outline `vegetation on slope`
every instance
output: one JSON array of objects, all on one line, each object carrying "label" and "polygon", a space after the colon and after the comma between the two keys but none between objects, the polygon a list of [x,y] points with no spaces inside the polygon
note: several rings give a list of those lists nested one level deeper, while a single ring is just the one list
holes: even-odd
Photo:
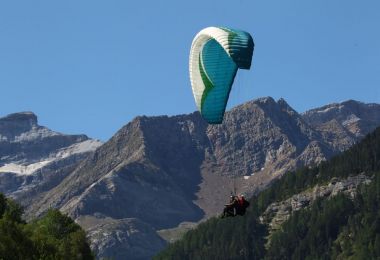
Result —
[{"label": "vegetation on slope", "polygon": [[[155,259],[260,259],[264,258],[271,259],[339,259],[360,258],[364,259],[380,257],[380,138],[380,127],[347,151],[316,167],[310,168],[305,167],[294,172],[290,172],[256,197],[251,199],[251,207],[245,216],[227,219],[218,219],[214,218],[201,225],[196,229],[188,232],[182,239],[168,246],[168,248],[157,255]],[[272,235],[269,248],[265,248],[267,233],[266,227],[260,224],[259,217],[272,202],[284,200],[316,185],[326,183],[334,177],[343,178],[362,173],[375,177],[370,185],[361,187],[354,201],[342,195],[329,200],[319,200],[308,208],[295,213],[283,224],[282,229]]]},{"label": "vegetation on slope", "polygon": [[64,215],[57,210],[49,210],[47,214],[42,218],[26,224],[22,219],[22,208],[12,200],[0,193],[0,259],[5,259],[9,260],[16,259],[95,259],[86,240],[85,232],[70,218]]},{"label": "vegetation on slope", "polygon": [[361,189],[353,200],[341,194],[328,200],[319,200],[312,205],[309,209],[305,209],[294,213],[291,218],[282,225],[282,229],[274,234],[271,239],[269,248],[266,254],[266,259],[371,259],[375,259],[380,256],[380,171],[370,185],[361,187]]}]

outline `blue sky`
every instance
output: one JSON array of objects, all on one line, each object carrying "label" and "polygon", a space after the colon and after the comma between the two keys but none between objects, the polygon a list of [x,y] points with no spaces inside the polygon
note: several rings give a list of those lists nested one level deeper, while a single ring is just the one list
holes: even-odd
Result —
[{"label": "blue sky", "polygon": [[365,102],[380,102],[380,15],[380,1],[294,0],[276,0],[256,1],[252,0],[216,1],[197,0],[187,1],[103,1],[91,0],[39,1],[15,1],[0,1],[0,117],[18,111],[32,111],[38,115],[40,124],[64,133],[75,134],[84,133],[91,137],[107,141],[117,130],[138,115],[173,115],[193,112],[196,108],[191,91],[188,72],[188,56],[192,39],[200,29],[210,26],[223,26],[245,30],[252,34],[255,42],[253,65],[250,71],[239,71],[230,97],[229,108],[249,100],[263,96],[282,97],[299,112],[329,103],[353,99]]}]

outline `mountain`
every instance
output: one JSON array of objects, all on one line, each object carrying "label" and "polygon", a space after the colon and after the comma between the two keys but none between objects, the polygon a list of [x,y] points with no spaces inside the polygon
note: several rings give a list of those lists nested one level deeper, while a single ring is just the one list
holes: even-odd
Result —
[{"label": "mountain", "polygon": [[346,151],[314,167],[303,167],[294,172],[290,172],[280,179],[276,181],[267,189],[250,200],[251,206],[245,216],[225,219],[213,218],[190,231],[180,240],[174,243],[155,257],[155,259],[322,259],[376,259],[380,257],[380,231],[379,226],[380,216],[379,212],[380,204],[380,127],[361,141]]},{"label": "mountain", "polygon": [[[342,149],[344,150],[348,148],[359,139],[363,138],[368,133],[374,130],[378,125],[380,118],[380,108],[379,104],[367,104],[353,100],[349,100],[344,102],[327,105],[320,108],[312,109],[302,114],[302,115],[306,122],[312,126],[317,130],[320,131],[324,138],[331,146],[335,147],[340,146],[338,149]],[[338,144],[336,140],[340,140]]]},{"label": "mountain", "polygon": [[[100,256],[110,256],[120,259],[132,252],[139,252],[137,259],[148,259],[167,243],[158,234],[177,233],[175,227],[183,228],[184,223],[202,221],[219,213],[230,193],[235,187],[237,191],[252,195],[265,188],[274,180],[303,165],[315,165],[348,148],[362,137],[347,130],[344,118],[349,118],[353,114],[364,122],[358,125],[359,132],[364,134],[380,123],[374,115],[380,113],[380,106],[351,101],[372,112],[360,113],[347,106],[347,113],[341,116],[341,121],[331,122],[327,116],[323,120],[319,117],[310,115],[320,113],[308,111],[300,115],[282,99],[276,101],[269,97],[251,101],[237,107],[226,113],[223,125],[207,125],[197,112],[188,115],[148,117],[138,117],[123,127],[107,142],[66,168],[56,170],[53,175],[61,176],[42,188],[34,189],[39,199],[25,202],[27,216],[40,216],[51,207],[57,208],[71,216],[87,230],[94,250]],[[95,232],[98,226],[104,233]],[[146,243],[141,243],[141,237],[145,237]],[[327,109],[317,109],[314,111],[324,111]],[[26,197],[18,196],[22,201]],[[372,122],[368,127],[365,122]],[[340,106],[346,107],[343,101]]]},{"label": "mountain", "polygon": [[0,191],[16,199],[26,205],[39,198],[46,191],[60,183],[76,166],[78,162],[82,160],[103,143],[99,141],[91,139],[84,135],[65,135],[51,130],[38,124],[37,116],[31,112],[22,112],[13,114],[0,118]]},{"label": "mountain", "polygon": [[[128,226],[139,220],[139,224],[133,226],[133,230],[138,233],[145,234],[148,230],[150,238],[145,240],[145,244],[142,248],[141,243],[131,243],[127,250],[133,252],[145,252],[141,259],[148,258],[165,245],[165,241],[154,232],[149,231],[176,226],[184,220],[198,221],[203,215],[203,211],[193,203],[197,186],[200,181],[199,166],[202,160],[203,147],[196,144],[200,140],[196,136],[204,132],[206,125],[197,114],[182,116],[184,124],[178,124],[178,118],[160,117],[151,118],[143,117],[138,117],[120,130],[106,143],[100,147],[77,167],[71,174],[29,209],[31,215],[38,215],[44,212],[51,206],[59,208],[77,220],[82,226],[87,227],[92,241],[99,240],[99,234],[91,231],[94,227],[92,223],[102,222],[103,227],[112,228],[106,234],[118,243],[108,243],[106,248],[97,246],[98,242],[93,243],[94,248],[97,255],[104,255],[112,249],[113,254],[107,256],[115,257],[131,253],[114,250],[122,244],[122,236],[127,240],[132,240],[136,237],[129,230]],[[116,231],[112,231],[116,223],[122,219],[124,221]],[[111,238],[103,236],[102,240]],[[154,250],[145,250],[153,247]]]}]

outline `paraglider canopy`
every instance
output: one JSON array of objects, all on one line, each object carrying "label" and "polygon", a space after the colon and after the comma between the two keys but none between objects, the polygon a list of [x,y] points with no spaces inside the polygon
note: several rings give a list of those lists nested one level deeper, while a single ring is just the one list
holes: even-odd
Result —
[{"label": "paraglider canopy", "polygon": [[209,124],[219,124],[222,122],[230,91],[236,74],[238,69],[250,69],[254,45],[252,37],[249,33],[239,30],[231,29],[223,27],[209,27],[200,31],[195,37],[191,46],[189,67],[192,89],[196,105],[202,116]]}]

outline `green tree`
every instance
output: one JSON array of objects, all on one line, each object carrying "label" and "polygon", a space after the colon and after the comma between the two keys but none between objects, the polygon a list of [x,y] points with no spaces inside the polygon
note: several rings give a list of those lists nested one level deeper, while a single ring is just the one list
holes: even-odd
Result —
[{"label": "green tree", "polygon": [[61,213],[57,210],[49,210],[45,216],[38,220],[27,223],[21,219],[23,211],[22,207],[12,200],[0,193],[0,259],[8,259],[6,260],[20,259],[95,259],[87,242],[85,232],[69,217]]},{"label": "green tree", "polygon": [[31,234],[33,241],[38,252],[43,258],[51,255],[56,259],[93,259],[94,257],[86,240],[85,233],[78,224],[77,224],[69,217],[56,210],[49,210],[44,217],[28,225],[28,229]]}]

